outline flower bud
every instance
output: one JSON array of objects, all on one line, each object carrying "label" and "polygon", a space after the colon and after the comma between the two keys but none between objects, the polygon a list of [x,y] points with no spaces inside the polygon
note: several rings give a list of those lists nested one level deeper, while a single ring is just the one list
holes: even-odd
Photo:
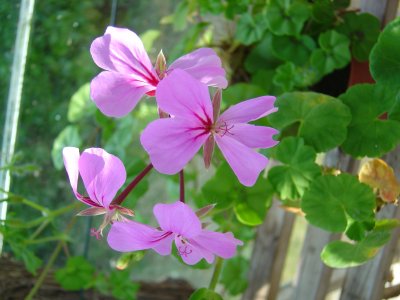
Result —
[{"label": "flower bud", "polygon": [[163,50],[161,50],[158,55],[156,60],[155,69],[158,76],[161,81],[164,78],[166,70],[166,60],[164,55],[162,51]]}]

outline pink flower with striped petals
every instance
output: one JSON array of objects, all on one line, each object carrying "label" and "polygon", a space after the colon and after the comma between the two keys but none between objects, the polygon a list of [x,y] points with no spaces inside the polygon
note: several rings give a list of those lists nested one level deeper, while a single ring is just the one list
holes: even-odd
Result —
[{"label": "pink flower with striped petals", "polygon": [[183,69],[205,84],[221,88],[227,87],[227,81],[225,77],[225,72],[221,65],[221,62],[215,51],[209,48],[201,48],[181,57],[174,62],[166,69],[165,62],[158,62],[162,70],[154,68],[140,38],[133,32],[127,29],[112,27],[108,27],[104,35],[95,39],[90,48],[91,54],[94,61],[99,67],[105,70],[93,79],[91,83],[91,97],[99,108],[105,115],[113,117],[122,117],[128,114],[145,94],[153,96],[158,84],[165,75],[170,73],[175,69]]},{"label": "pink flower with striped petals", "polygon": [[[120,159],[100,148],[91,148],[87,149],[80,155],[78,148],[72,147],[64,147],[63,154],[64,163],[73,192],[78,200],[90,206],[91,207],[82,211],[77,214],[81,216],[98,215],[106,214],[104,220],[97,231],[92,229],[92,234],[98,238],[102,231],[108,224],[114,220],[126,220],[122,215],[126,215],[133,216],[133,212],[129,209],[116,205],[111,204],[117,192],[125,182],[126,178],[126,171],[124,166]],[[88,196],[81,195],[78,191],[78,182],[80,174]]]},{"label": "pink flower with striped petals", "polygon": [[156,120],[150,123],[142,133],[141,138],[142,145],[149,155],[152,163],[159,172],[167,174],[174,174],[182,170],[204,144],[204,155],[206,167],[210,164],[211,157],[215,141],[223,155],[242,184],[248,186],[254,185],[260,173],[267,165],[269,159],[254,150],[258,148],[267,148],[275,146],[278,142],[272,137],[279,132],[275,129],[270,127],[253,125],[247,123],[267,115],[277,110],[274,106],[275,96],[264,96],[244,101],[229,108],[219,116],[219,110],[221,98],[221,94],[217,93],[212,104],[207,86],[197,80],[182,70],[176,70],[161,82],[157,88],[156,96],[159,107],[174,117]]},{"label": "pink flower with striped petals", "polygon": [[235,239],[232,233],[221,233],[203,229],[200,221],[197,215],[189,206],[182,202],[178,201],[171,204],[158,204],[154,206],[153,212],[161,228],[154,228],[134,221],[114,222],[109,232],[107,239],[109,246],[116,251],[124,252],[128,252],[148,249],[152,249],[162,256],[171,255],[172,243],[174,240],[178,251],[184,262],[190,265],[196,264],[203,258],[209,263],[213,262],[215,255],[227,259],[235,255],[237,246],[244,244],[239,240]]}]

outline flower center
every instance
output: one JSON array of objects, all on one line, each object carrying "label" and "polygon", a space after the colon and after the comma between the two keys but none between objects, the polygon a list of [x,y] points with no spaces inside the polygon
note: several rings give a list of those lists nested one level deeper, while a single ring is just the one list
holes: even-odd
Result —
[{"label": "flower center", "polygon": [[180,255],[186,257],[191,254],[193,250],[192,250],[188,241],[183,237],[179,235],[178,237],[180,240],[182,244],[182,245],[178,247],[178,251]]},{"label": "flower center", "polygon": [[216,134],[222,137],[227,133],[228,133],[232,135],[234,134],[229,131],[235,126],[233,124],[229,125],[228,124],[228,123],[224,121],[220,121],[218,122],[212,126],[211,130],[210,130],[212,134]]}]

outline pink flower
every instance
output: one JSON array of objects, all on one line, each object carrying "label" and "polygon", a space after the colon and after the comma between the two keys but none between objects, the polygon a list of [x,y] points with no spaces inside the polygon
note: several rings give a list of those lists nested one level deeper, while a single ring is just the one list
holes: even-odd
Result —
[{"label": "pink flower", "polygon": [[175,117],[156,120],[152,122],[146,127],[141,136],[141,143],[149,155],[152,163],[159,172],[167,174],[174,174],[180,171],[193,157],[204,143],[206,167],[209,163],[215,140],[223,155],[242,184],[248,186],[254,185],[260,172],[266,167],[268,161],[266,157],[256,152],[254,148],[269,148],[279,143],[272,138],[278,131],[270,127],[250,125],[246,123],[260,118],[277,110],[274,106],[275,96],[265,96],[245,101],[231,107],[218,117],[220,97],[217,93],[216,99],[212,105],[207,86],[201,83],[184,71],[176,70],[160,83],[156,92],[156,98],[160,108]]},{"label": "pink flower", "polygon": [[[124,183],[126,179],[126,173],[124,165],[119,158],[108,153],[104,150],[100,148],[91,148],[87,149],[80,155],[78,148],[72,147],[64,147],[63,154],[64,163],[72,189],[77,199],[91,207],[80,212],[78,215],[82,216],[93,215],[99,215],[106,214],[104,221],[98,231],[93,231],[96,236],[113,220],[124,219],[120,214],[133,215],[132,211],[126,208],[110,204],[117,192]],[[88,197],[80,194],[77,190],[79,173],[83,181]]]},{"label": "pink flower", "polygon": [[171,204],[158,204],[154,206],[153,212],[159,224],[161,229],[157,229],[134,221],[114,222],[109,232],[107,240],[110,247],[116,251],[127,252],[148,249],[152,249],[162,256],[171,254],[172,242],[174,240],[179,253],[185,263],[192,265],[198,263],[203,257],[208,263],[212,263],[215,255],[219,256],[226,259],[234,256],[236,251],[236,247],[243,244],[241,241],[234,238],[232,233],[221,233],[202,229],[202,225],[198,217],[190,207],[182,202],[178,201]]},{"label": "pink flower", "polygon": [[213,50],[209,48],[202,48],[181,57],[171,64],[167,70],[162,70],[162,74],[158,74],[152,65],[149,57],[145,50],[142,42],[138,36],[133,32],[127,29],[108,27],[104,35],[94,40],[90,49],[94,62],[100,67],[105,70],[93,79],[91,83],[91,96],[97,106],[105,115],[115,117],[121,117],[129,113],[136,105],[142,96],[146,94],[153,96],[157,86],[164,75],[164,71],[168,74],[175,69],[184,69],[197,79],[208,85],[223,88],[227,87],[227,82],[225,78],[225,71],[221,66],[221,62],[219,58]]}]

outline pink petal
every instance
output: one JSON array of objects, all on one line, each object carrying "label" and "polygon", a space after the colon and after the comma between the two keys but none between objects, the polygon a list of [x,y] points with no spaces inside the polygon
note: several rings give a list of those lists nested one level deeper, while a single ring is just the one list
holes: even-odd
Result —
[{"label": "pink petal", "polygon": [[139,37],[133,32],[127,29],[112,27],[108,27],[104,35],[94,40],[90,48],[90,51],[94,61],[99,67],[109,71],[115,71],[124,74],[131,75],[144,82],[156,85],[159,80],[154,70],[150,60]]},{"label": "pink petal", "polygon": [[250,125],[251,124],[234,124],[226,133],[226,135],[233,138],[244,145],[251,148],[269,148],[274,146],[279,143],[273,139],[273,136],[279,133],[276,129],[270,127]]},{"label": "pink petal", "polygon": [[63,159],[65,168],[67,172],[72,189],[75,195],[78,200],[81,200],[82,196],[77,192],[77,188],[79,175],[78,163],[80,155],[79,150],[79,149],[75,147],[67,147],[63,148]]},{"label": "pink petal", "polygon": [[187,241],[187,239],[184,243],[181,238],[177,237],[175,237],[175,243],[179,254],[184,262],[190,265],[193,265],[197,263],[203,258],[205,258],[208,263],[212,263],[214,260],[214,256],[213,254],[202,247],[200,247],[195,243],[190,242],[192,241]]},{"label": "pink petal", "polygon": [[153,209],[153,212],[162,230],[168,232],[173,232],[174,234],[181,235],[186,238],[190,238],[198,235],[201,231],[201,223],[199,219],[193,210],[186,204],[179,201],[174,202],[176,203],[168,204],[156,204]]},{"label": "pink petal", "polygon": [[115,117],[122,117],[128,114],[133,109],[144,94],[155,89],[154,86],[136,80],[130,76],[108,71],[102,72],[93,79],[91,83],[91,87],[90,91],[91,97],[101,112],[108,116]]},{"label": "pink petal", "polygon": [[244,101],[238,104],[232,106],[225,111],[219,118],[218,122],[226,122],[230,124],[239,123],[246,123],[258,119],[278,110],[274,107],[274,103],[276,98],[273,96],[264,96],[260,97]]},{"label": "pink petal", "polygon": [[181,69],[186,71],[192,76],[208,86],[213,86],[221,88],[227,88],[227,81],[225,77],[225,71],[222,67],[221,60],[212,48],[200,48],[179,58],[170,65],[168,69],[168,73],[175,69]]},{"label": "pink petal", "polygon": [[128,252],[148,249],[152,249],[161,255],[169,255],[171,252],[173,235],[134,221],[126,221],[124,222],[114,222],[108,234],[107,241],[111,248],[117,251],[124,252]]},{"label": "pink petal", "polygon": [[169,118],[167,119],[161,119],[151,122],[144,130],[141,135],[141,144],[148,153],[151,161],[157,171],[166,174],[174,174],[183,169],[186,164],[190,161],[199,150],[202,144],[204,143],[208,136],[203,130],[196,129],[197,124],[191,124],[189,120],[182,120],[175,118]]},{"label": "pink petal", "polygon": [[254,185],[257,179],[260,172],[265,169],[268,162],[267,158],[246,146],[229,136],[225,135],[222,137],[218,135],[215,135],[215,140],[217,144],[221,150],[223,155],[229,164],[241,183],[246,186],[250,186]]},{"label": "pink petal", "polygon": [[221,233],[207,230],[203,230],[201,234],[195,238],[193,242],[195,242],[199,246],[212,253],[225,259],[233,257],[236,253],[236,249],[238,245],[243,245],[242,241],[238,240],[233,237],[232,233]]},{"label": "pink petal", "polygon": [[83,152],[79,160],[79,170],[86,189],[90,197],[90,199],[96,202],[103,207],[108,208],[116,193],[126,180],[126,173],[125,168],[120,159],[115,156],[108,153],[104,150],[100,148],[90,148]]},{"label": "pink petal", "polygon": [[197,80],[184,71],[177,69],[160,82],[156,91],[156,100],[160,108],[164,111],[172,115],[188,119],[197,121],[199,125],[213,124],[213,117],[212,106],[210,96],[208,91],[208,87]]}]

